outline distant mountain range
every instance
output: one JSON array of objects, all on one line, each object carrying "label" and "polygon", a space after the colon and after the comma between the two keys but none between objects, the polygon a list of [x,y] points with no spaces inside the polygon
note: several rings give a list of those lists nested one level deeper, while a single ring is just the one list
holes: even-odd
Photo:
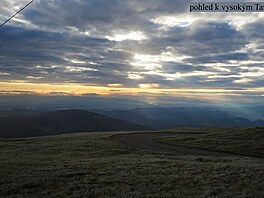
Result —
[{"label": "distant mountain range", "polygon": [[179,107],[177,108],[144,108],[129,110],[122,110],[104,111],[92,110],[95,112],[115,118],[120,120],[127,121],[139,124],[150,128],[161,129],[166,129],[178,127],[212,127],[247,127],[264,126],[264,121],[262,120],[252,121],[248,119],[240,117],[233,113],[221,110],[215,108],[197,107]]},{"label": "distant mountain range", "polygon": [[179,107],[175,108],[144,108],[128,110],[115,110],[111,111],[93,110],[68,110],[46,111],[41,111],[21,109],[14,109],[7,111],[0,111],[0,137],[9,138],[14,138],[38,136],[53,135],[65,133],[107,131],[122,131],[145,130],[154,130],[167,129],[179,127],[249,127],[264,126],[264,121],[262,120],[252,121],[246,118],[238,117],[232,113],[210,107]]}]

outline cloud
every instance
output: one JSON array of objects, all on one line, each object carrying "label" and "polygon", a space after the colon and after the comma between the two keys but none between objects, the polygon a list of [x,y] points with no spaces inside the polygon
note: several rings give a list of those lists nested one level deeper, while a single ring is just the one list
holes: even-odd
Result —
[{"label": "cloud", "polygon": [[[36,0],[33,4],[0,30],[0,73],[1,81],[31,82],[38,83],[74,83],[99,86],[118,85],[137,88],[146,85],[153,88],[157,85],[161,88],[223,88],[227,89],[234,88],[263,88],[263,56],[264,51],[262,30],[263,24],[263,14],[217,13],[188,13],[189,1],[165,0],[137,0],[133,1],[111,0]],[[3,5],[0,9],[0,17],[2,21],[28,2],[27,1],[3,0]]]}]

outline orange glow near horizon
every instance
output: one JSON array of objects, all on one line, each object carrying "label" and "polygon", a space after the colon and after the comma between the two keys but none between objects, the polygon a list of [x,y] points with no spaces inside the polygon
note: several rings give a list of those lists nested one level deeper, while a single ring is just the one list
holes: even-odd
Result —
[{"label": "orange glow near horizon", "polygon": [[93,86],[77,84],[51,84],[43,83],[15,82],[0,82],[0,94],[21,94],[24,92],[31,92],[35,94],[42,95],[73,95],[78,96],[92,94],[97,94],[103,96],[119,95],[123,95],[138,96],[144,94],[146,95],[163,96],[165,95],[197,99],[210,100],[224,100],[226,96],[241,96],[245,93],[249,94],[250,93],[254,94],[263,95],[264,91],[264,87],[262,88],[255,88],[240,90],[219,88],[215,89],[211,88],[200,89],[194,88],[186,88],[172,89],[160,88],[158,85],[154,86],[151,84],[147,84],[141,85],[137,88],[133,88],[117,86],[112,86],[110,85],[105,87],[101,86]]}]

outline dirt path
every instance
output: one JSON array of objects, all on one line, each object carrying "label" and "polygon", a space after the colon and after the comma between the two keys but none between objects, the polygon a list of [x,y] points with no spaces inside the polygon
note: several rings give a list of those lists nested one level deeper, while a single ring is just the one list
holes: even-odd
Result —
[{"label": "dirt path", "polygon": [[155,141],[152,139],[163,137],[184,137],[193,135],[192,133],[188,133],[182,132],[184,133],[144,133],[117,135],[112,136],[112,138],[132,148],[138,148],[152,151],[165,152],[169,152],[179,156],[204,156],[225,157],[242,157],[239,155],[232,154],[217,152],[209,151],[192,148],[187,148],[174,145],[164,144]]}]

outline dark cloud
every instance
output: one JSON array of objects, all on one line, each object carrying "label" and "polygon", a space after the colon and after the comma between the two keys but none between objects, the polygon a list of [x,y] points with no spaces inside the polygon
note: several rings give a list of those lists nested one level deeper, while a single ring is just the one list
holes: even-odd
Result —
[{"label": "dark cloud", "polygon": [[185,73],[185,72],[202,71],[206,71],[207,69],[207,67],[203,66],[187,64],[180,63],[174,62],[167,62],[163,64],[163,69],[165,73],[167,73],[172,74],[177,72],[181,72]]},{"label": "dark cloud", "polygon": [[[41,81],[57,81],[62,82],[66,81],[77,82],[82,82],[86,81],[106,84],[116,75],[121,76],[114,71],[123,71],[126,67],[121,63],[127,58],[128,54],[121,51],[114,51],[113,45],[109,40],[90,37],[76,36],[69,35],[68,33],[55,33],[36,30],[29,30],[21,28],[6,26],[0,33],[0,41],[2,45],[0,49],[1,59],[2,60],[0,64],[1,71],[10,74],[14,78],[26,78],[27,76],[44,77],[38,80]],[[83,64],[73,63],[75,59],[86,62]],[[75,56],[74,53],[83,54]],[[70,62],[65,59],[74,60]],[[108,48],[112,51],[107,52]]]},{"label": "dark cloud", "polygon": [[212,21],[214,22],[201,21],[197,21],[187,27],[181,28],[177,27],[172,29],[166,33],[167,35],[165,39],[167,46],[171,46],[177,52],[185,55],[198,56],[210,54],[228,53],[243,48],[248,42],[245,36],[230,25],[225,22],[220,22]]},{"label": "dark cloud", "polygon": [[210,55],[206,55],[198,56],[186,59],[187,62],[199,64],[208,63],[226,63],[233,60],[238,61],[244,61],[249,60],[249,55],[246,53],[239,53],[229,52],[231,53],[222,54]]},{"label": "dark cloud", "polygon": [[150,21],[150,17],[152,18],[160,15],[184,12],[187,10],[189,1],[184,2],[172,0],[147,0],[143,1],[139,0],[130,1],[114,0],[90,0],[86,1],[68,0],[48,0],[44,1],[37,1],[33,7],[28,11],[24,15],[27,19],[35,24],[48,27],[63,28],[67,26],[71,26],[83,31],[87,30],[92,31],[95,29],[101,33],[107,28],[108,30],[125,29],[146,29],[156,25]]}]

